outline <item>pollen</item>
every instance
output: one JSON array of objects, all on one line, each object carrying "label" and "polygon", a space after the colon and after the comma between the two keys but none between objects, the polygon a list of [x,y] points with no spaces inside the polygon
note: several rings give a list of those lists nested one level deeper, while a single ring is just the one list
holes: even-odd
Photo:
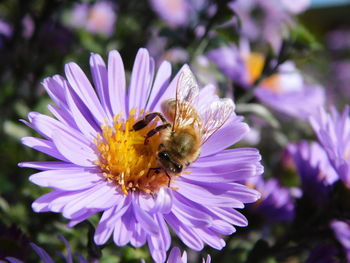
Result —
[{"label": "pollen", "polygon": [[157,164],[156,154],[160,143],[160,134],[158,133],[151,137],[145,143],[145,135],[159,124],[155,119],[144,128],[138,131],[133,130],[133,125],[141,119],[143,111],[136,115],[137,110],[130,110],[129,117],[124,121],[119,114],[114,117],[112,124],[105,123],[101,127],[102,132],[97,135],[95,142],[98,152],[99,158],[95,163],[99,166],[105,179],[115,184],[117,189],[126,195],[131,191],[138,191],[150,194],[157,192],[162,186],[168,186],[170,180],[164,172]]}]

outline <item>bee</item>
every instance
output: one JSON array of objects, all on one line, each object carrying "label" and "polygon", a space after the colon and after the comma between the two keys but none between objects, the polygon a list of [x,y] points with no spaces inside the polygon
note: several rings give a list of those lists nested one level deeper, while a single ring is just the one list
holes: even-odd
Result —
[{"label": "bee", "polygon": [[[145,137],[145,144],[148,144],[148,139],[157,133],[160,133],[160,143],[158,147],[157,156],[158,167],[150,168],[157,171],[161,170],[165,172],[169,179],[169,186],[172,175],[178,175],[184,171],[190,164],[197,160],[201,151],[201,147],[210,137],[214,133],[227,122],[227,120],[233,115],[234,105],[232,99],[220,99],[216,96],[208,101],[212,101],[210,105],[200,105],[199,94],[199,88],[195,78],[187,65],[181,71],[178,78],[176,88],[176,97],[164,100],[161,105],[161,112],[153,112],[146,114],[144,118],[133,125],[133,130],[139,130],[147,126],[153,120],[158,117],[163,123],[149,131]],[[206,93],[202,96],[208,96]]]}]

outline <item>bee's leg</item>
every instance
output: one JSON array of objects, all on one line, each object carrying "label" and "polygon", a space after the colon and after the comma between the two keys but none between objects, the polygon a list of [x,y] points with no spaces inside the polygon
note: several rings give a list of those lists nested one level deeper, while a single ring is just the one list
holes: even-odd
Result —
[{"label": "bee's leg", "polygon": [[170,123],[166,123],[161,125],[160,125],[151,130],[146,134],[144,144],[147,144],[148,143],[148,139],[160,131],[167,128],[171,127],[171,124]]},{"label": "bee's leg", "polygon": [[168,181],[168,187],[170,188],[171,181],[171,177],[166,171],[165,169],[164,171],[169,180]]},{"label": "bee's leg", "polygon": [[133,125],[133,130],[136,131],[141,129],[147,126],[151,121],[157,117],[161,118],[160,119],[163,123],[167,123],[166,119],[164,117],[161,113],[157,112],[153,112],[146,115],[145,115],[144,119],[141,120],[137,122]]}]

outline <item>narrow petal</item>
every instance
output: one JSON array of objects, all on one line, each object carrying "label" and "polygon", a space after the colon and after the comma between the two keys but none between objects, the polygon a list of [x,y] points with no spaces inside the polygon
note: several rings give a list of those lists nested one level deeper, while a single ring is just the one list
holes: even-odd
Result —
[{"label": "narrow petal", "polygon": [[108,58],[108,81],[109,97],[110,105],[112,110],[112,114],[115,115],[122,113],[126,117],[126,108],[125,103],[126,93],[126,89],[125,72],[123,62],[120,55],[118,51],[112,50],[114,51],[110,51]]},{"label": "narrow petal", "polygon": [[130,81],[128,99],[129,99],[128,103],[128,107],[129,111],[133,108],[137,108],[139,110],[144,109],[146,104],[147,98],[147,91],[151,80],[150,71],[150,60],[149,55],[147,50],[143,48],[140,48],[137,54],[132,71]]},{"label": "narrow petal", "polygon": [[171,211],[173,200],[172,192],[170,189],[162,187],[158,192],[157,195],[155,203],[155,205],[152,210],[152,212],[154,212],[167,213]]},{"label": "narrow petal", "polygon": [[53,137],[53,141],[55,145],[61,154],[68,160],[76,165],[80,165],[86,167],[92,167],[96,166],[94,163],[98,158],[93,150],[87,145],[83,143],[79,140],[71,136],[63,131],[59,131],[61,132],[55,131]]},{"label": "narrow petal", "polygon": [[108,86],[108,75],[106,66],[102,58],[99,54],[96,54],[92,53],[90,57],[90,68],[94,84],[103,108],[104,108],[110,120],[112,119],[113,114],[111,109],[110,102]]},{"label": "narrow petal", "polygon": [[81,169],[81,167],[74,165],[74,164],[56,161],[46,161],[48,162],[42,161],[36,161],[32,162],[23,162],[18,164],[19,167],[23,168],[23,167],[36,169],[39,170],[48,170],[67,169]]},{"label": "narrow petal", "polygon": [[42,172],[37,173],[29,177],[29,180],[33,183],[45,187],[51,187],[57,189],[69,191],[85,189],[91,187],[101,180],[101,177],[96,174],[96,171],[80,169],[73,170],[50,170]]},{"label": "narrow petal", "polygon": [[65,73],[69,82],[69,83],[78,96],[80,97],[86,106],[91,112],[91,113],[99,124],[103,123],[104,120],[107,116],[102,107],[94,90],[89,81],[84,73],[77,64],[72,62],[65,65]]},{"label": "narrow petal", "polygon": [[[229,121],[220,129],[211,136],[206,143],[202,146],[201,153],[201,157],[208,156],[219,152],[227,148],[242,139],[249,130],[248,125],[240,121],[242,119],[236,116]],[[230,140],[227,140],[228,136],[230,136]]]},{"label": "narrow petal", "polygon": [[144,230],[149,233],[152,234],[157,234],[159,233],[159,229],[158,226],[150,215],[141,208],[137,202],[133,203],[133,209],[136,220],[141,224],[142,224]]},{"label": "narrow petal", "polygon": [[69,160],[62,155],[57,149],[53,142],[43,139],[32,137],[24,137],[21,139],[21,143],[29,147],[46,154],[51,156],[62,161],[69,162]]},{"label": "narrow petal", "polygon": [[184,225],[171,213],[168,214],[164,216],[167,222],[171,227],[177,235],[187,246],[194,250],[199,251],[203,249],[204,245],[204,244],[201,238],[195,233],[194,233],[193,229],[188,227]]},{"label": "narrow petal", "polygon": [[30,243],[30,245],[37,254],[41,259],[44,263],[54,263],[53,259],[49,256],[45,250],[33,243]]},{"label": "narrow petal", "polygon": [[154,112],[154,108],[165,91],[168,87],[171,75],[171,64],[167,61],[163,61],[158,70],[150,95],[147,107],[146,109]]}]

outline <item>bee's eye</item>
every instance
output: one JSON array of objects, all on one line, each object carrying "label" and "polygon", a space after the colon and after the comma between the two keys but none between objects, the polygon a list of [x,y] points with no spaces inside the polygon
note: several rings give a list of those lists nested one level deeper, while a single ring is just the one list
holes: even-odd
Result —
[{"label": "bee's eye", "polygon": [[158,153],[158,157],[163,160],[170,161],[169,154],[168,156],[167,152],[163,151]]},{"label": "bee's eye", "polygon": [[176,164],[174,163],[175,168],[176,172],[176,173],[180,173],[182,170],[183,166],[180,164]]}]

